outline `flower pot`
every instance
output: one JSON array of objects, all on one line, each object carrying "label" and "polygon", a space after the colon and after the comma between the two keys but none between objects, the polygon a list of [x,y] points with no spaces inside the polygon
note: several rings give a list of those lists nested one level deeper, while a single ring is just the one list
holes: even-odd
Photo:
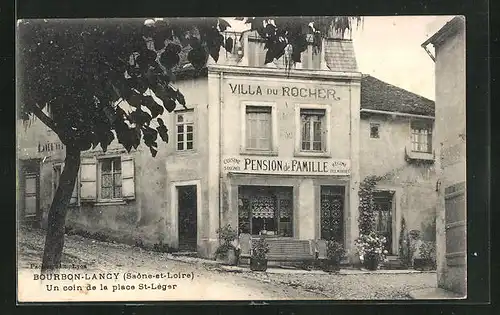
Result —
[{"label": "flower pot", "polygon": [[253,271],[266,271],[267,269],[267,259],[264,259],[250,258],[250,269]]},{"label": "flower pot", "polygon": [[373,256],[369,255],[370,256],[366,256],[363,263],[365,268],[369,270],[377,270],[379,264],[379,260],[377,256]]},{"label": "flower pot", "polygon": [[216,261],[225,265],[233,265],[231,266],[237,265],[238,259],[238,257],[235,250],[234,249],[230,249],[225,252],[220,254],[216,257]]}]

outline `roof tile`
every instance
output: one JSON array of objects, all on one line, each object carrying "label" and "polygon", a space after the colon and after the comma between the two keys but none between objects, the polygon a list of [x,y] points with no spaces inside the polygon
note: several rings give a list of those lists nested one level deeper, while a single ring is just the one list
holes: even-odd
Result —
[{"label": "roof tile", "polygon": [[393,112],[397,112],[424,115],[434,116],[435,106],[435,102],[424,97],[382,81],[369,75],[363,75],[361,82],[361,109],[368,109]]}]

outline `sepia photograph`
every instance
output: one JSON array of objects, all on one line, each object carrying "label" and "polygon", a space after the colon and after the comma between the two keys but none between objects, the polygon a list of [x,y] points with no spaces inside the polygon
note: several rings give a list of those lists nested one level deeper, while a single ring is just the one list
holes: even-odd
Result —
[{"label": "sepia photograph", "polygon": [[174,18],[170,17],[69,19],[19,19],[16,24],[17,280],[17,303],[30,302],[353,300],[467,299],[466,136],[466,79],[465,16],[307,16]]}]

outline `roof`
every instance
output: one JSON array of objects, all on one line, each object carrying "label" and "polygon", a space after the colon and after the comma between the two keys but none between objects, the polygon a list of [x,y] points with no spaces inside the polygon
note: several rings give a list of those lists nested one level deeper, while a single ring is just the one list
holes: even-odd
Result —
[{"label": "roof", "polygon": [[351,40],[329,39],[325,41],[325,58],[328,68],[333,71],[350,72],[358,72],[353,43]]},{"label": "roof", "polygon": [[361,109],[367,109],[383,111],[404,113],[421,115],[434,116],[435,102],[424,97],[387,83],[369,75],[363,75],[361,82]]},{"label": "roof", "polygon": [[433,35],[422,44],[422,48],[429,44],[433,44],[434,46],[438,45],[444,41],[445,39],[454,34],[465,27],[465,16],[457,16],[448,22],[440,29]]}]

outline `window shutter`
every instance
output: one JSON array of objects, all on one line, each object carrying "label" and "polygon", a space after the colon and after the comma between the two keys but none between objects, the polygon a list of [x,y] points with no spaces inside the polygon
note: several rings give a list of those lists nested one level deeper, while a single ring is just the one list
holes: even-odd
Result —
[{"label": "window shutter", "polygon": [[122,174],[122,193],[123,199],[135,199],[135,172],[134,161],[132,156],[122,156],[121,162]]},{"label": "window shutter", "polygon": [[95,157],[90,158],[82,158],[81,164],[80,175],[80,197],[82,201],[97,201],[97,161]]}]

